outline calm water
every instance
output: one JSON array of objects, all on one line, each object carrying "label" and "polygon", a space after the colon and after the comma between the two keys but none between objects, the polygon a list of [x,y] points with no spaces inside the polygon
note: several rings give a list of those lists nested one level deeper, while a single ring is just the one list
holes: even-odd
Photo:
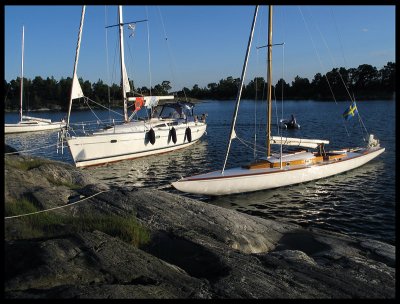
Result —
[{"label": "calm water", "polygon": [[[395,101],[359,101],[358,108],[367,130],[375,135],[386,149],[385,153],[369,163],[357,169],[332,177],[302,184],[245,194],[217,197],[187,195],[208,203],[265,218],[283,218],[306,227],[315,227],[324,228],[356,236],[364,236],[394,244],[395,238]],[[169,184],[181,177],[221,169],[225,155],[228,136],[235,102],[207,101],[196,106],[195,110],[197,114],[208,113],[208,124],[207,133],[202,140],[191,147],[162,155],[119,162],[105,166],[83,169],[86,172],[112,185],[120,185],[128,187],[154,187],[178,194]],[[283,118],[289,117],[293,112],[302,129],[284,131],[287,136],[325,139],[330,140],[329,148],[364,145],[362,138],[362,130],[355,117],[344,124],[341,115],[348,104],[344,103],[305,101],[285,101]],[[242,101],[239,111],[236,132],[242,141],[234,140],[227,166],[228,168],[246,163],[254,159],[254,132],[259,147],[255,154],[262,155],[265,145],[265,130],[262,124],[265,120],[266,106],[252,101]],[[55,145],[58,133],[37,133],[35,134],[7,135],[4,141],[20,150],[37,149],[27,153],[66,162],[73,163],[68,150],[64,148],[64,154],[57,154]],[[71,122],[94,120],[93,115],[89,112],[79,112],[71,118]],[[65,113],[43,113],[34,113],[40,117],[48,117],[59,120]],[[18,120],[17,113],[6,113],[5,122],[14,122]],[[109,111],[97,112],[99,119],[109,118]],[[279,117],[281,117],[281,105],[278,105]],[[275,125],[272,132],[276,136],[277,130]]]}]

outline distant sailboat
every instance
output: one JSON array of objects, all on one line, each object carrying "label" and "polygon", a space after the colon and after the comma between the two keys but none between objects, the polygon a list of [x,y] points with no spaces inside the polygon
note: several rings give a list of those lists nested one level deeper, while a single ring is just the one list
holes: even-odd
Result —
[{"label": "distant sailboat", "polygon": [[[127,97],[131,90],[125,65],[124,52],[124,39],[123,29],[124,25],[122,13],[122,6],[118,6],[118,24],[107,27],[119,26],[119,38],[122,87],[122,95],[124,106],[124,123],[116,124],[84,136],[70,135],[69,130],[72,101],[84,96],[77,77],[77,68],[85,11],[85,5],[82,11],[74,69],[69,110],[67,118],[67,130],[62,137],[66,139],[76,167],[85,167],[168,152],[187,147],[197,142],[205,132],[207,126],[204,115],[200,120],[195,116],[193,110],[194,104],[187,102],[167,102],[175,96],[147,96]],[[136,120],[131,119],[141,108],[145,108],[150,113],[150,117]],[[133,113],[128,116],[128,100],[134,103]]]},{"label": "distant sailboat", "polygon": [[25,116],[23,114],[23,78],[24,56],[24,25],[22,31],[22,50],[21,73],[20,96],[19,123],[5,123],[5,134],[15,133],[32,132],[53,130],[60,130],[61,128],[66,126],[66,122],[62,121],[58,122],[52,122],[51,119],[35,118],[37,117]]},{"label": "distant sailboat", "polygon": [[[258,10],[257,5],[255,12],[244,65],[233,118],[225,160],[222,171],[216,171],[183,178],[171,184],[174,188],[184,192],[214,196],[248,192],[280,187],[314,180],[338,174],[358,167],[372,160],[385,151],[384,147],[380,147],[379,141],[370,133],[367,147],[347,148],[325,152],[325,146],[330,141],[317,139],[291,138],[280,136],[271,136],[271,113],[272,49],[272,6],[269,7],[268,64],[268,91],[267,95],[268,107],[267,132],[267,155],[248,165],[225,170],[232,139],[236,138],[235,126],[247,64],[250,49]],[[275,144],[286,146],[297,146],[297,150],[290,151],[271,154],[270,145]],[[354,115],[355,111],[354,106],[347,114]],[[304,148],[312,148],[318,151],[312,152]]]}]

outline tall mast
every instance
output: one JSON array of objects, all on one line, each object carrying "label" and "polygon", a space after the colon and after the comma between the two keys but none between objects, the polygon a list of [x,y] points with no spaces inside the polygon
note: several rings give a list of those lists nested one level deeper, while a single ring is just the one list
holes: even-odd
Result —
[{"label": "tall mast", "polygon": [[128,79],[125,79],[127,75],[126,73],[124,57],[124,46],[123,25],[122,6],[118,6],[119,12],[119,25],[120,45],[120,55],[121,69],[122,89],[122,95],[124,106],[124,122],[128,122],[127,102],[127,98],[126,94],[127,92],[126,88],[126,84],[128,81]]},{"label": "tall mast", "polygon": [[240,84],[238,91],[236,105],[233,117],[228,145],[226,154],[223,166],[221,173],[223,174],[227,161],[229,153],[232,140],[236,137],[235,130],[234,131],[238,111],[242,92],[243,84],[247,67],[248,59],[250,52],[253,37],[257,16],[259,6],[257,5],[255,9],[252,26],[248,42],[247,50],[244,63],[243,66]]},{"label": "tall mast", "polygon": [[268,56],[267,63],[268,61],[267,72],[267,80],[268,86],[267,95],[268,109],[267,130],[267,157],[271,155],[270,151],[271,147],[270,141],[271,135],[271,118],[272,120],[271,106],[272,84],[271,86],[272,80],[272,7],[273,6],[269,5],[269,15],[268,36]]},{"label": "tall mast", "polygon": [[21,70],[21,76],[20,93],[20,121],[22,121],[23,102],[23,78],[24,54],[24,25],[22,28],[22,45]]},{"label": "tall mast", "polygon": [[80,86],[79,82],[77,78],[77,68],[79,56],[82,33],[82,31],[84,22],[85,10],[85,4],[82,8],[81,18],[78,36],[78,39],[77,43],[75,61],[74,66],[72,83],[71,90],[69,106],[67,118],[67,123],[66,128],[68,129],[69,127],[71,110],[72,106],[72,100],[83,96],[83,93]]}]

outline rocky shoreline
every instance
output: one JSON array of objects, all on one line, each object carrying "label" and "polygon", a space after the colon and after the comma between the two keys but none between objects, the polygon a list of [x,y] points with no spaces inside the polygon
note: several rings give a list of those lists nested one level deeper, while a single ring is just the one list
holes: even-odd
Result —
[{"label": "rocky shoreline", "polygon": [[[92,216],[109,215],[129,216],[134,215],[140,223],[150,231],[151,239],[146,245],[136,246],[98,230],[75,233],[60,222],[60,229],[65,232],[56,237],[45,237],[25,239],[13,239],[11,234],[19,229],[18,219],[5,218],[5,298],[101,298],[181,298],[185,299],[198,298],[296,298],[395,298],[395,247],[375,240],[362,239],[318,229],[305,229],[289,222],[264,219],[215,206],[155,189],[128,189],[107,186],[68,164],[48,160],[44,160],[31,167],[23,168],[17,164],[38,158],[15,155],[5,155],[5,204],[9,204],[23,197],[30,197],[42,210],[64,206],[51,212],[79,217],[88,214]],[[73,198],[88,199],[75,204]]]}]

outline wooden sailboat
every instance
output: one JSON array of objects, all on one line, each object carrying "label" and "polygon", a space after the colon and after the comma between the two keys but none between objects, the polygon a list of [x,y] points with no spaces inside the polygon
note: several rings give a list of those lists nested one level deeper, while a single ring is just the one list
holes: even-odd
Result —
[{"label": "wooden sailboat", "polygon": [[28,116],[23,115],[23,78],[24,56],[24,25],[22,31],[22,48],[21,71],[20,98],[19,123],[5,123],[5,134],[15,133],[32,132],[54,130],[59,130],[67,124],[63,121],[57,122],[52,122],[51,119],[47,119],[39,118]]},{"label": "wooden sailboat", "polygon": [[[124,37],[123,28],[127,23],[123,22],[122,9],[120,5],[118,9],[119,20],[117,25],[119,29],[120,61],[121,65],[122,93],[124,105],[124,122],[83,136],[69,135],[68,131],[64,134],[66,139],[76,167],[85,167],[162,153],[187,147],[197,142],[206,131],[206,119],[199,120],[193,113],[193,104],[186,102],[167,102],[175,96],[147,96],[127,97],[131,91],[124,60]],[[85,12],[85,5],[82,12],[74,70],[69,109],[67,120],[67,130],[69,130],[72,100],[77,98],[84,97],[77,76],[77,68],[81,38]],[[151,113],[149,117],[139,120],[132,120],[134,114],[144,107]],[[132,115],[128,116],[128,102],[134,103],[134,110]]]},{"label": "wooden sailboat", "polygon": [[[326,152],[324,146],[330,143],[326,140],[297,138],[290,138],[279,136],[271,136],[271,107],[272,35],[272,6],[269,6],[268,55],[268,91],[267,95],[268,103],[267,136],[267,156],[245,166],[233,168],[225,170],[227,160],[232,139],[236,138],[235,125],[249,52],[251,44],[258,10],[257,5],[255,12],[251,31],[236,104],[231,129],[226,156],[222,171],[215,171],[183,178],[171,184],[172,186],[181,191],[190,193],[214,196],[248,192],[280,187],[314,180],[338,174],[361,166],[375,158],[386,150],[380,146],[379,141],[370,133],[367,147],[349,148]],[[296,146],[299,148],[290,152],[283,152],[271,154],[270,144],[278,144],[282,146]],[[313,148],[317,151],[309,151]]]}]

